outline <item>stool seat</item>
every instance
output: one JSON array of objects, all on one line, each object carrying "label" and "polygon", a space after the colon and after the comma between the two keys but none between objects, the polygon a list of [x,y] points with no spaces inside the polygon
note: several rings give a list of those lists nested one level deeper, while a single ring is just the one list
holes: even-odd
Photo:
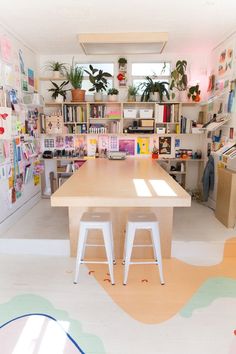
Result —
[{"label": "stool seat", "polygon": [[[124,250],[124,259],[123,263],[125,264],[124,271],[124,277],[123,284],[126,285],[127,283],[129,268],[129,264],[154,264],[158,265],[161,283],[163,286],[164,280],[162,268],[162,261],[160,239],[159,228],[159,224],[155,214],[151,212],[132,212],[128,214],[126,229],[125,241]],[[133,247],[152,247],[154,254],[154,261],[147,261],[135,262],[131,261],[131,256]],[[136,245],[134,243],[136,229],[145,229],[151,231],[152,244]]]},{"label": "stool seat", "polygon": [[[108,264],[111,281],[113,286],[114,282],[113,264],[115,264],[114,251],[114,246],[112,228],[111,218],[109,213],[103,212],[85,212],[82,216],[80,222],[80,230],[78,243],[76,265],[75,279],[74,281],[75,285],[78,282],[79,276],[80,265],[86,263],[101,263]],[[88,230],[98,229],[102,231],[104,241],[104,245],[106,251],[107,261],[102,261],[84,260],[85,250],[86,246],[93,247],[99,247],[104,246],[99,244],[87,244]]]}]

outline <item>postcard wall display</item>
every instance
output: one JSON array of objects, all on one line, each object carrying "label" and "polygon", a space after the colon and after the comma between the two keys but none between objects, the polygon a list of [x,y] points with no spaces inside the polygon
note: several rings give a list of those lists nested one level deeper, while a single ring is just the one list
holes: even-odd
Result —
[{"label": "postcard wall display", "polygon": [[65,149],[74,149],[74,137],[72,136],[65,136]]},{"label": "postcard wall display", "polygon": [[135,150],[136,140],[134,139],[119,139],[119,151],[124,152],[126,152],[127,155],[134,156],[135,154]]},{"label": "postcard wall display", "polygon": [[137,140],[137,154],[149,154],[149,146],[150,140],[151,139],[147,138],[138,137]]},{"label": "postcard wall display", "polygon": [[98,141],[98,146],[99,150],[103,150],[106,151],[104,150],[108,151],[109,145],[109,137],[106,135],[100,135]]},{"label": "postcard wall display", "polygon": [[88,156],[94,157],[95,156],[98,142],[96,137],[90,137],[88,140],[87,152]]},{"label": "postcard wall display", "polygon": [[34,88],[34,83],[35,85],[34,80],[34,71],[32,69],[28,68],[28,83],[30,87],[31,85],[31,88]]},{"label": "postcard wall display", "polygon": [[165,157],[174,157],[175,153],[174,152],[174,139],[170,136],[160,136],[159,139],[158,144],[159,156],[164,158]]},{"label": "postcard wall display", "polygon": [[109,140],[108,151],[115,152],[115,151],[119,151],[119,144],[118,137],[116,135],[112,136],[114,135],[110,135],[109,138]]}]

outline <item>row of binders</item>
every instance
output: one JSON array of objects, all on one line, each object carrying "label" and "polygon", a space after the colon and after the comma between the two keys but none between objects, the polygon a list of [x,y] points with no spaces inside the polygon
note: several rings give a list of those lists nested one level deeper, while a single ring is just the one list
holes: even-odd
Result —
[{"label": "row of binders", "polygon": [[175,123],[179,122],[179,105],[177,104],[158,104],[157,107],[156,119],[157,123]]}]

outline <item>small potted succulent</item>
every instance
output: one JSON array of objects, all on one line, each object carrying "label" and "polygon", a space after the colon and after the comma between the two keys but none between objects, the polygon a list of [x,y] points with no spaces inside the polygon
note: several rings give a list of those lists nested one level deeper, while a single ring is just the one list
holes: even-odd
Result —
[{"label": "small potted succulent", "polygon": [[108,97],[108,101],[110,101],[114,102],[118,100],[118,96],[119,92],[117,89],[113,88],[109,89],[107,93]]},{"label": "small potted succulent", "polygon": [[171,97],[173,99],[178,99],[178,93],[184,93],[184,97],[185,96],[187,88],[188,80],[186,72],[187,66],[187,61],[185,60],[178,60],[174,69],[171,73],[171,81],[170,85]]},{"label": "small potted succulent", "polygon": [[195,102],[199,102],[201,98],[200,95],[201,91],[199,89],[199,84],[198,84],[194,86],[191,86],[188,91],[188,95],[187,93],[188,98]]},{"label": "small potted succulent", "polygon": [[131,102],[135,102],[136,100],[136,96],[138,93],[139,87],[137,87],[134,85],[130,85],[128,88],[128,101]]},{"label": "small potted succulent", "polygon": [[47,71],[51,71],[53,74],[53,78],[60,78],[60,76],[64,76],[67,70],[66,63],[61,63],[57,61],[50,61],[46,63],[45,68]]},{"label": "small potted succulent", "polygon": [[70,83],[72,85],[73,89],[71,89],[72,98],[72,102],[81,102],[85,101],[85,93],[86,91],[82,89],[83,75],[84,75],[83,72],[84,72],[83,68],[79,66],[74,63],[74,59],[73,57],[72,64],[68,70],[67,69],[66,75],[67,79]]},{"label": "small potted succulent", "polygon": [[105,92],[108,86],[107,78],[112,76],[111,74],[95,68],[91,65],[89,65],[89,67],[90,71],[86,70],[83,70],[89,75],[89,79],[93,86],[89,90],[89,91],[94,92],[94,100],[98,102],[101,101],[102,101],[102,94],[104,90]]},{"label": "small potted succulent", "polygon": [[140,87],[144,89],[141,96],[141,101],[147,102],[149,101],[158,102],[162,102],[166,97],[169,101],[170,96],[168,91],[166,87],[170,84],[169,83],[164,81],[154,81],[155,77],[146,76],[146,81],[141,84]]},{"label": "small potted succulent", "polygon": [[51,81],[51,82],[54,87],[47,90],[50,92],[52,92],[52,98],[58,103],[62,103],[66,98],[66,92],[70,89],[65,89],[65,86],[70,82],[68,81],[64,81],[59,85],[58,86],[55,82]]}]

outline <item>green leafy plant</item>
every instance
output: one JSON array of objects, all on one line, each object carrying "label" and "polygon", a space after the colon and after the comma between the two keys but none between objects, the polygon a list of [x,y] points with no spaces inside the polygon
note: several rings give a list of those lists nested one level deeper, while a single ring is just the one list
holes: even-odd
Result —
[{"label": "green leafy plant", "polygon": [[171,77],[170,90],[172,90],[175,88],[180,91],[185,91],[187,88],[187,83],[188,83],[186,71],[187,65],[187,61],[185,60],[178,60],[176,63],[175,69],[171,72]]},{"label": "green leafy plant", "polygon": [[200,101],[200,95],[201,91],[199,89],[199,84],[198,84],[194,86],[191,86],[188,91],[188,94],[187,95],[189,99],[191,98],[192,100],[196,102]]},{"label": "green leafy plant", "polygon": [[123,57],[122,57],[118,59],[118,63],[122,65],[128,64],[127,63],[127,59]]},{"label": "green leafy plant", "polygon": [[130,85],[128,88],[128,96],[136,96],[138,93],[139,87],[137,87],[134,85]]},{"label": "green leafy plant", "polygon": [[67,69],[66,65],[68,64],[64,63],[61,63],[57,61],[50,61],[46,63],[45,68],[46,70],[55,72],[56,71],[60,72],[60,74],[64,75]]},{"label": "green leafy plant", "polygon": [[89,91],[94,92],[94,91],[97,92],[106,91],[106,90],[108,86],[107,78],[113,76],[109,73],[92,67],[94,66],[90,65],[89,66],[90,71],[86,70],[83,70],[89,75],[89,79],[93,86],[89,90]]},{"label": "green leafy plant", "polygon": [[113,88],[112,88],[108,90],[107,94],[110,95],[118,95],[119,93],[119,91],[117,89]]},{"label": "green leafy plant", "polygon": [[73,57],[72,64],[70,67],[66,72],[66,77],[67,79],[71,84],[74,89],[81,89],[83,80],[84,72],[83,68],[79,66],[74,63],[74,59]]},{"label": "green leafy plant", "polygon": [[48,89],[49,92],[53,92],[52,94],[52,98],[56,99],[59,95],[63,96],[64,101],[66,98],[66,92],[70,89],[65,89],[65,86],[70,82],[68,81],[64,81],[59,85],[58,86],[55,82],[51,81],[52,85],[53,83],[54,88],[52,88]]},{"label": "green leafy plant", "polygon": [[150,99],[150,95],[156,93],[154,92],[158,92],[160,96],[160,100],[161,102],[163,101],[163,97],[166,96],[169,100],[170,98],[169,93],[167,89],[167,87],[169,84],[168,82],[164,81],[154,81],[155,77],[146,76],[146,81],[140,84],[140,88],[144,90],[143,91],[141,97],[141,101],[148,102]]}]

